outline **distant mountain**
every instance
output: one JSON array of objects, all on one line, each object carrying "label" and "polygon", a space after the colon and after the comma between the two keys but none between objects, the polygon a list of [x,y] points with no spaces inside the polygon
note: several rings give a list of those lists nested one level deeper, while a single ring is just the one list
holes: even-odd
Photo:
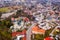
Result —
[{"label": "distant mountain", "polygon": [[52,0],[52,2],[60,2],[60,0]]},{"label": "distant mountain", "polygon": [[[46,4],[47,2],[50,3],[47,1],[49,1],[54,4],[60,4],[60,0],[33,0],[36,1],[38,2],[36,3]],[[3,1],[5,0],[0,0],[0,5],[5,5],[7,3],[8,5],[12,4],[13,5],[14,4],[15,5],[17,4],[13,2],[16,0],[7,0]],[[30,4],[31,0],[26,0],[28,4],[29,2]],[[7,1],[8,2],[6,2],[6,1]],[[19,1],[18,0],[18,2],[19,2]]]},{"label": "distant mountain", "polygon": [[48,0],[37,0],[37,2],[44,3],[48,2],[46,1]]},{"label": "distant mountain", "polygon": [[56,5],[60,5],[60,2],[52,2],[52,4]]}]

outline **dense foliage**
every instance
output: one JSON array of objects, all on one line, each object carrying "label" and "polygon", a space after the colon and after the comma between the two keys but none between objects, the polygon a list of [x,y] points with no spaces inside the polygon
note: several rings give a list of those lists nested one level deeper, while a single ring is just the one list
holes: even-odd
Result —
[{"label": "dense foliage", "polygon": [[10,20],[3,20],[1,21],[0,22],[0,40],[11,40],[11,31],[9,31],[9,29],[12,24]]}]

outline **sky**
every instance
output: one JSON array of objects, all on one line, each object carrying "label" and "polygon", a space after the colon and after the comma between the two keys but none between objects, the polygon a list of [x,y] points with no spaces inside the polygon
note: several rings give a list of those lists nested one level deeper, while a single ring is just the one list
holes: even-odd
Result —
[{"label": "sky", "polygon": [[60,2],[60,0],[54,0],[52,1],[59,2]]},{"label": "sky", "polygon": [[[50,0],[56,2],[60,2],[60,0]],[[12,0],[8,0],[10,1]],[[42,0],[40,0],[40,1],[41,1]],[[44,1],[45,1],[46,0],[44,0]],[[48,1],[49,0],[47,0],[47,1]]]}]

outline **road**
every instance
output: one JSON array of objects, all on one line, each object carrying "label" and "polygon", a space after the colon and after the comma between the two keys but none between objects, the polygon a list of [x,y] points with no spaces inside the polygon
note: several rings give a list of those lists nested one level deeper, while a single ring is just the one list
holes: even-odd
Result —
[{"label": "road", "polygon": [[32,27],[34,27],[35,23],[32,23],[32,26],[27,30],[26,34],[26,38],[27,40],[31,40],[31,36],[32,32],[31,34],[32,30]]}]

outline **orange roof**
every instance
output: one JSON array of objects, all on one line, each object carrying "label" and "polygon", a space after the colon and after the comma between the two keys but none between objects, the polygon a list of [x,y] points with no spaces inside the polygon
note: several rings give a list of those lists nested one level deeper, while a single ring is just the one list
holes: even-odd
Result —
[{"label": "orange roof", "polygon": [[45,32],[45,30],[44,29],[40,29],[38,26],[34,26],[32,29],[32,33],[35,32],[35,33],[44,34]]}]

